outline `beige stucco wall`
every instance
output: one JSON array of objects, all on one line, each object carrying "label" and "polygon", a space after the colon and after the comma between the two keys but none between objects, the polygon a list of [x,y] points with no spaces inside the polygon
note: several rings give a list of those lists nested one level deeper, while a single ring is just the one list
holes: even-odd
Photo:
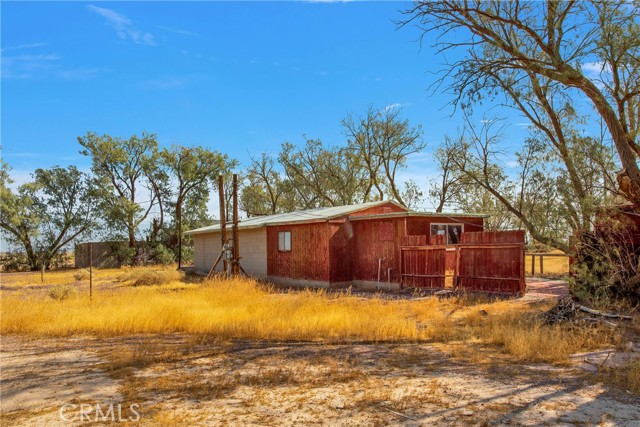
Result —
[{"label": "beige stucco wall", "polygon": [[[240,264],[247,274],[258,277],[267,277],[267,248],[266,227],[258,229],[239,230],[240,254],[241,259]],[[193,236],[194,240],[194,259],[195,269],[199,272],[204,273],[208,273],[220,253],[221,249],[220,232],[216,233],[198,234]],[[220,262],[216,270],[221,272],[222,268],[222,262]]]}]

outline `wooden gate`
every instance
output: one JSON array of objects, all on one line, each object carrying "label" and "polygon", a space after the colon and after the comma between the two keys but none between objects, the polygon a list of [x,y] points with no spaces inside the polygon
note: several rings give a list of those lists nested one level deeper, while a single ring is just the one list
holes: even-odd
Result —
[{"label": "wooden gate", "polygon": [[445,288],[446,270],[446,247],[443,243],[441,236],[431,236],[429,244],[427,242],[427,236],[423,235],[415,236],[404,236],[402,242],[402,275],[403,285],[410,287]]},{"label": "wooden gate", "polygon": [[404,236],[402,243],[402,287],[444,288],[449,287],[463,290],[519,294],[525,293],[524,268],[524,230],[512,231],[462,233],[460,245],[445,246],[441,236],[431,236],[427,244],[427,236]]}]

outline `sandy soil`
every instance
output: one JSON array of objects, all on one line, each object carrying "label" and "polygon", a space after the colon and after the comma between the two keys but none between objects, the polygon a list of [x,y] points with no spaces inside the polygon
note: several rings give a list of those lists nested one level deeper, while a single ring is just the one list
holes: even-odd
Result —
[{"label": "sandy soil", "polygon": [[[159,337],[44,339],[33,340],[3,336],[0,363],[2,378],[1,410],[3,426],[45,426],[96,425],[96,423],[65,422],[60,415],[62,405],[121,405],[123,421],[113,420],[110,425],[170,426],[269,425],[287,426],[302,425],[368,426],[381,425],[426,426],[640,426],[640,399],[622,391],[606,389],[592,374],[574,368],[543,365],[521,365],[505,359],[479,356],[473,364],[468,361],[468,354],[461,358],[453,348],[442,349],[422,344],[357,344],[341,345],[257,343],[242,342],[218,343],[211,338],[173,335]],[[79,417],[75,407],[68,406],[63,413],[67,419]],[[132,404],[139,405],[134,412],[129,409]],[[96,411],[88,413],[95,420]]]}]

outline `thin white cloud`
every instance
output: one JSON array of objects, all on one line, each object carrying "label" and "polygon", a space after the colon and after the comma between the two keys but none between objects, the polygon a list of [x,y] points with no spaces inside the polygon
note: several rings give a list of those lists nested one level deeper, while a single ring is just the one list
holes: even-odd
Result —
[{"label": "thin white cloud", "polygon": [[130,40],[137,44],[148,45],[152,46],[156,45],[154,37],[151,33],[139,30],[129,18],[113,10],[92,5],[88,5],[87,9],[101,16],[106,19],[107,24],[115,30],[118,37],[124,40]]},{"label": "thin white cloud", "polygon": [[44,46],[47,44],[43,43],[27,43],[29,44],[25,44],[14,46],[8,47],[1,49],[0,48],[0,52],[14,51],[17,50],[30,49]]},{"label": "thin white cloud", "polygon": [[593,76],[598,76],[602,73],[610,73],[610,67],[606,64],[602,62],[596,61],[594,62],[589,62],[582,64],[582,69],[585,74]]},{"label": "thin white cloud", "polygon": [[513,160],[511,161],[506,161],[505,164],[507,167],[511,168],[515,168],[520,164],[516,161],[513,161]]},{"label": "thin white cloud", "polygon": [[402,108],[411,104],[408,103],[393,103],[384,107],[383,111],[389,111],[395,109],[397,109]]},{"label": "thin white cloud", "polygon": [[5,154],[6,157],[25,158],[31,158],[40,157],[41,154],[37,152],[10,152]]},{"label": "thin white cloud", "polygon": [[191,31],[169,27],[163,26],[158,26],[159,29],[169,32],[181,35],[189,36],[194,37],[198,37],[199,35],[200,34]]},{"label": "thin white cloud", "polygon": [[40,54],[26,54],[11,56],[6,56],[2,58],[2,79],[36,79],[49,78],[69,80],[86,80],[94,77],[104,70],[93,67],[88,67],[66,68],[61,62],[61,57],[54,53],[44,53]]},{"label": "thin white cloud", "polygon": [[6,57],[2,57],[2,79],[25,79],[37,77],[42,77],[49,74],[58,66],[57,62],[60,58],[55,54],[39,54],[35,55],[21,55]]},{"label": "thin white cloud", "polygon": [[95,77],[96,75],[104,70],[99,68],[91,67],[86,67],[84,68],[78,68],[68,69],[62,70],[57,73],[58,77],[67,80],[87,80]]}]

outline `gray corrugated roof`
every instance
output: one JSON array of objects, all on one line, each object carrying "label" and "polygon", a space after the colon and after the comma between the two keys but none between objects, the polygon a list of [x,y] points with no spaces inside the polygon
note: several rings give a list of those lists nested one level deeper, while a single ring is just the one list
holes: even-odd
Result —
[{"label": "gray corrugated roof", "polygon": [[[249,218],[240,222],[238,228],[241,229],[260,228],[269,225],[275,225],[308,222],[320,222],[350,214],[362,210],[384,204],[392,203],[400,207],[403,207],[394,201],[379,201],[352,205],[321,208],[301,211]],[[449,218],[452,217],[480,217],[485,218],[490,215],[475,213],[444,213],[424,212],[406,211],[381,214],[373,214],[360,217],[352,217],[353,220],[363,220],[377,218],[385,218],[409,216],[429,216]],[[198,234],[214,232],[220,230],[221,226],[217,224],[188,231],[184,234]],[[231,229],[231,224],[227,222],[227,228]]]},{"label": "gray corrugated roof", "polygon": [[431,217],[450,218],[450,219],[462,217],[477,218],[487,218],[491,215],[480,213],[473,213],[437,212],[426,212],[409,211],[405,212],[398,212],[366,215],[349,218],[352,221],[366,220],[370,219],[385,218],[412,217],[418,217],[422,216]]},{"label": "gray corrugated roof", "polygon": [[[402,206],[392,201],[378,201],[353,205],[339,206],[313,209],[301,211],[249,218],[240,222],[238,227],[239,229],[258,228],[269,225],[286,224],[293,223],[306,222],[325,221],[334,218],[339,217],[365,209],[389,203]],[[219,231],[221,227],[217,224],[188,231],[184,234],[198,234]]]}]

